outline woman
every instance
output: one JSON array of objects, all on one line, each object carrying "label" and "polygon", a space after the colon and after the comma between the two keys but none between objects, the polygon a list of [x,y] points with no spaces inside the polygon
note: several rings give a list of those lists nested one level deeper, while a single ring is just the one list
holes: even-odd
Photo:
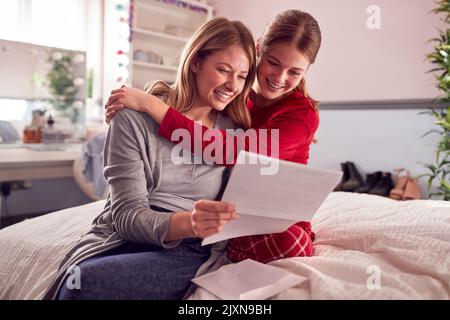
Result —
[{"label": "woman", "polygon": [[[56,278],[47,291],[45,298],[76,299],[180,299],[186,294],[192,277],[207,271],[224,248],[224,243],[202,247],[200,243],[201,238],[217,233],[225,223],[237,218],[234,207],[225,203],[214,201],[221,189],[224,167],[188,164],[174,165],[177,155],[173,155],[171,143],[157,136],[158,125],[145,114],[127,110],[111,122],[104,150],[104,173],[109,185],[110,191],[104,211],[95,220],[91,229],[67,255]],[[161,97],[190,119],[202,121],[207,127],[223,129],[236,127],[233,121],[240,126],[248,126],[250,117],[243,104],[255,77],[255,51],[251,34],[242,23],[229,21],[223,18],[216,18],[203,25],[192,37],[184,49],[176,82],[172,88],[159,81],[153,85],[149,92]],[[77,274],[81,277],[78,285],[70,282]],[[67,272],[71,275],[63,286]],[[221,114],[222,109],[229,117]]]},{"label": "woman", "polygon": [[[279,134],[273,138],[279,138],[279,150],[270,150],[270,144],[267,144],[266,154],[275,155],[284,160],[307,164],[309,157],[309,148],[319,124],[318,103],[308,96],[305,79],[305,75],[309,67],[315,60],[321,44],[321,33],[318,23],[310,14],[296,10],[288,10],[278,15],[269,22],[256,44],[258,60],[257,65],[257,77],[247,101],[247,107],[251,114],[252,128],[266,130],[279,129]],[[298,256],[309,256],[313,254],[314,233],[310,230],[310,222],[299,222],[280,234],[243,237],[228,241],[228,255],[234,262],[249,258],[263,262],[268,262],[275,259]],[[159,134],[168,139],[177,128],[186,128],[194,138],[194,128],[198,125],[154,97],[134,88],[122,88],[113,91],[107,104],[106,117],[108,122],[124,106],[146,113],[160,124]],[[226,132],[221,130],[223,147],[234,149],[232,154],[237,155],[239,149],[249,149],[249,141],[245,140],[244,145],[236,145],[241,141],[225,138]],[[202,140],[202,150],[212,142]],[[217,164],[230,163],[227,158]],[[194,150],[194,139],[191,140],[191,150]],[[200,130],[204,132],[209,129],[203,126]]]}]

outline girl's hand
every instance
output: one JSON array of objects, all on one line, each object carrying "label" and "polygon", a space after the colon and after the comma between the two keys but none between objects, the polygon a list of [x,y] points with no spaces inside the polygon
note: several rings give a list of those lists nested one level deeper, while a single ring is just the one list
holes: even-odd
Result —
[{"label": "girl's hand", "polygon": [[191,225],[193,233],[197,237],[204,238],[220,232],[225,224],[233,220],[235,220],[239,217],[234,206],[221,201],[202,200],[195,202],[194,207],[191,213]]},{"label": "girl's hand", "polygon": [[149,95],[144,91],[139,89],[128,87],[123,86],[119,89],[111,90],[111,94],[105,106],[105,120],[108,124],[117,112],[125,107],[135,110],[139,112],[145,112],[147,107]]},{"label": "girl's hand", "polygon": [[118,111],[124,108],[123,104],[114,104],[107,107],[105,105],[106,110],[105,111],[105,121],[108,125],[116,113]]}]

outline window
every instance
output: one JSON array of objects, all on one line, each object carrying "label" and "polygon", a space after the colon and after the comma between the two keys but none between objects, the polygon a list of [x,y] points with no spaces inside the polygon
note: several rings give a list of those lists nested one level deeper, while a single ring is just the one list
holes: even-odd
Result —
[{"label": "window", "polygon": [[[28,114],[29,110],[28,102],[26,100],[6,99],[0,99],[0,116],[0,120],[4,120],[8,121],[15,120],[24,120],[28,118]],[[1,106],[4,106],[3,109]]]},{"label": "window", "polygon": [[[2,8],[0,11],[0,38],[11,40],[18,40],[22,38],[21,23],[22,20],[19,19],[19,4],[23,1],[17,0],[7,0],[2,2]],[[22,14],[26,13],[22,9]]]},{"label": "window", "polygon": [[27,42],[47,46],[56,47],[74,50],[86,50],[86,24],[85,20],[86,14],[86,0],[7,0],[2,2],[2,7],[0,11],[0,38],[9,40]]}]

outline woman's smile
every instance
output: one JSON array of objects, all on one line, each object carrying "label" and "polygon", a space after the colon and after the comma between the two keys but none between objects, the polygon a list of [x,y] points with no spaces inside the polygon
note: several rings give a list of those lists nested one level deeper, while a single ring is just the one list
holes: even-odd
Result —
[{"label": "woman's smile", "polygon": [[215,97],[220,101],[224,103],[227,103],[233,95],[233,93],[227,93],[223,91],[217,89],[215,90],[214,91]]},{"label": "woman's smile", "polygon": [[282,85],[281,85],[271,81],[272,80],[266,79],[267,84],[270,90],[271,89],[275,91],[281,89],[282,89],[286,86]]}]

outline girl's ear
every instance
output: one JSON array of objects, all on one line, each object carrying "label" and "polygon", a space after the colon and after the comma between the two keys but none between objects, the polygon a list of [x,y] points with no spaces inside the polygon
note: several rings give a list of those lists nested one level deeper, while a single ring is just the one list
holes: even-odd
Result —
[{"label": "girl's ear", "polygon": [[200,59],[199,59],[198,55],[195,55],[192,60],[190,64],[190,68],[191,70],[195,75],[198,72],[200,63]]},{"label": "girl's ear", "polygon": [[256,51],[257,57],[260,57],[261,55],[260,38],[258,38],[256,42]]}]

